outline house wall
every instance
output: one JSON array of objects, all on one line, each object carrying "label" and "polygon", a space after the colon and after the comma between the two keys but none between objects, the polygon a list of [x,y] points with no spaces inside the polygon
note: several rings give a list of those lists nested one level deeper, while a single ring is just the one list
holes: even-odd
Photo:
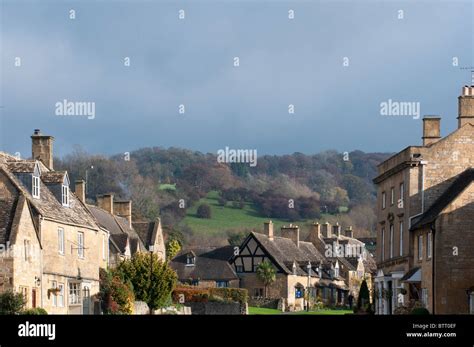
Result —
[{"label": "house wall", "polygon": [[[68,305],[70,297],[69,292],[69,282],[81,282],[81,296],[85,287],[89,288],[89,292],[91,297],[95,295],[99,292],[99,268],[107,268],[107,256],[102,254],[102,237],[106,237],[107,241],[107,234],[102,230],[93,230],[81,227],[66,225],[52,221],[47,220],[43,220],[41,224],[41,238],[43,246],[43,306],[48,312],[64,314],[69,313],[82,313],[80,305]],[[48,289],[53,288],[53,281],[64,284],[65,288],[64,303],[64,307],[54,306],[52,294],[48,296]],[[64,254],[60,254],[58,250],[58,228],[64,228]],[[80,258],[78,254],[78,232],[84,232],[84,258]],[[84,304],[90,306],[92,311],[92,304],[88,302]]]},{"label": "house wall", "polygon": [[466,290],[474,286],[474,252],[473,254],[474,240],[473,220],[474,212],[474,183],[471,183],[441,214],[436,223],[435,249],[435,289],[436,301],[435,314],[468,314],[468,299]]}]

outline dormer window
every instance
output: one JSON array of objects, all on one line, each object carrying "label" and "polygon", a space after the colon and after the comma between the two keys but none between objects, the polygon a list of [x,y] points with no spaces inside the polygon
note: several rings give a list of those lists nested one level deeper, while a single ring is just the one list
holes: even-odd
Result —
[{"label": "dormer window", "polygon": [[336,264],[334,268],[334,277],[339,277],[340,272],[339,271],[339,264],[337,260],[336,263]]},{"label": "dormer window", "polygon": [[69,206],[69,188],[68,186],[63,184],[62,187],[62,205],[65,206]]},{"label": "dormer window", "polygon": [[195,264],[195,255],[192,253],[188,253],[190,254],[187,254],[186,262],[186,266],[194,266]]},{"label": "dormer window", "polygon": [[292,269],[293,275],[295,275],[296,277],[297,273],[297,267],[296,262],[293,262]]},{"label": "dormer window", "polygon": [[64,178],[61,187],[61,197],[62,205],[66,207],[69,207],[70,200],[69,183],[70,185],[68,174],[67,176],[67,172],[64,176]]},{"label": "dormer window", "polygon": [[40,177],[41,173],[40,172],[39,166],[36,162],[35,167],[32,176],[32,194],[33,198],[39,199],[40,197]]}]

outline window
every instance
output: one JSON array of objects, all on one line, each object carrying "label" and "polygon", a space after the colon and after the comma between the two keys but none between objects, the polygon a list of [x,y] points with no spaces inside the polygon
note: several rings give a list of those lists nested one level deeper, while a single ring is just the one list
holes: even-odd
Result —
[{"label": "window", "polygon": [[384,192],[382,192],[382,209],[385,209],[386,207],[386,193]]},{"label": "window", "polygon": [[395,198],[394,187],[391,187],[391,195],[390,199],[391,205],[394,205]]},{"label": "window", "polygon": [[393,255],[394,243],[394,226],[392,223],[390,226],[390,238],[389,242],[390,252],[390,258],[393,258],[394,253]]},{"label": "window", "polygon": [[418,260],[422,260],[423,258],[423,237],[424,236],[420,235],[418,237]]},{"label": "window", "polygon": [[403,231],[404,224],[403,226],[403,221],[400,221],[399,228],[400,237],[399,254],[401,256],[403,256],[403,235],[404,229]]},{"label": "window", "polygon": [[381,256],[382,262],[385,258],[385,228],[382,228],[381,233],[382,246],[381,249]]},{"label": "window", "polygon": [[216,287],[219,288],[226,288],[230,285],[228,285],[228,281],[216,281]]},{"label": "window", "polygon": [[32,177],[32,194],[33,198],[35,198],[39,199],[40,197],[40,179],[39,175],[35,174]]},{"label": "window", "polygon": [[425,308],[428,306],[428,289],[426,288],[422,288],[422,302]]},{"label": "window", "polygon": [[29,261],[30,259],[30,241],[28,240],[24,240],[24,259],[25,261]]},{"label": "window", "polygon": [[69,283],[69,304],[72,305],[79,304],[81,303],[80,298],[81,291],[80,290],[80,283],[74,282],[73,283]]},{"label": "window", "polygon": [[[51,293],[52,302],[52,306],[58,306],[58,298],[57,294],[60,294],[58,293]],[[57,281],[52,281],[52,288],[54,289],[58,288],[57,283]]]},{"label": "window", "polygon": [[80,258],[84,258],[84,233],[82,232],[78,232],[78,255]]},{"label": "window", "polygon": [[195,265],[195,256],[192,254],[188,254],[187,257],[186,261],[186,265],[190,266]]},{"label": "window", "polygon": [[399,207],[402,208],[403,208],[404,196],[404,182],[402,182],[401,184],[400,182],[399,191],[400,198],[399,203]]},{"label": "window", "polygon": [[429,232],[427,236],[427,257],[430,258],[432,257],[432,232]]},{"label": "window", "polygon": [[238,273],[242,273],[243,271],[243,266],[241,265],[236,265],[236,272]]},{"label": "window", "polygon": [[62,205],[65,206],[69,206],[69,187],[66,185],[62,185]]},{"label": "window", "polygon": [[64,229],[62,228],[58,228],[58,251],[60,254],[64,254]]},{"label": "window", "polygon": [[57,306],[59,307],[63,307],[64,305],[64,284],[62,283],[58,283],[58,288],[59,290],[57,296]]},{"label": "window", "polygon": [[339,270],[339,266],[337,262],[336,265],[334,269],[334,277],[339,277],[340,273]]},{"label": "window", "polygon": [[262,297],[264,296],[264,292],[263,288],[253,288],[253,296],[256,297]]}]

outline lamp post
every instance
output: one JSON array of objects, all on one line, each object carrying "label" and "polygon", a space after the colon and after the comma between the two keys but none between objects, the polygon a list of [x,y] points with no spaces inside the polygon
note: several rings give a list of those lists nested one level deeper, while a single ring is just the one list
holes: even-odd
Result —
[{"label": "lamp post", "polygon": [[[154,246],[152,245],[149,246],[150,262],[150,270],[149,289],[149,302],[152,302],[152,282],[153,264],[153,258]],[[150,310],[149,314],[151,315],[153,314],[153,310],[150,304],[149,310]]]},{"label": "lamp post", "polygon": [[311,271],[312,271],[311,267],[311,263],[312,262],[308,261],[307,268],[308,279],[307,288],[307,310],[309,313],[310,303],[310,283]]}]

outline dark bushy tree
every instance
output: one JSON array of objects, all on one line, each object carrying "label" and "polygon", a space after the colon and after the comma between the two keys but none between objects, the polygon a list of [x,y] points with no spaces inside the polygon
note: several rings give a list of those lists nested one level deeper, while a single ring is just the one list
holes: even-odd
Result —
[{"label": "dark bushy tree", "polygon": [[367,284],[366,280],[364,279],[361,284],[357,301],[357,305],[356,308],[358,313],[371,313],[370,293]]},{"label": "dark bushy tree", "polygon": [[212,214],[211,207],[207,204],[204,203],[198,206],[197,213],[198,218],[206,219],[210,219],[212,218]]},{"label": "dark bushy tree", "polygon": [[24,298],[21,293],[15,293],[11,291],[6,291],[0,295],[0,315],[12,315],[19,314],[23,309],[26,303]]}]

